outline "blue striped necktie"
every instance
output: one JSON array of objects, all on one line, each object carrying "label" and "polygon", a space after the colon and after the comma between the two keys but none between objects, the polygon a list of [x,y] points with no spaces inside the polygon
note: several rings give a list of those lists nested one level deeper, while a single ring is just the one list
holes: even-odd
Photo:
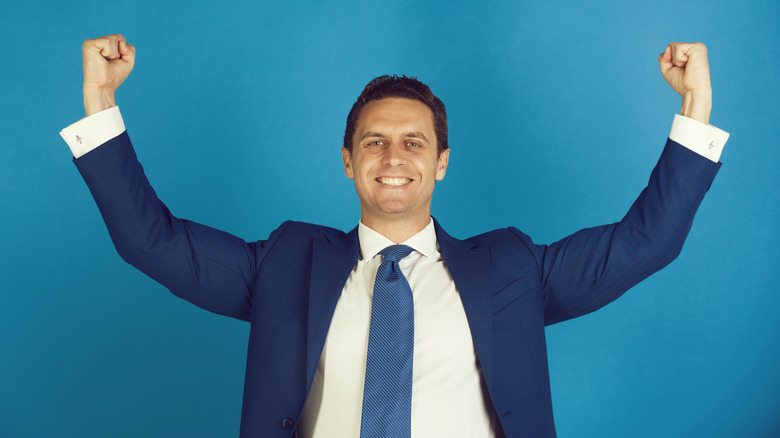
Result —
[{"label": "blue striped necktie", "polygon": [[411,289],[399,266],[399,261],[411,253],[412,248],[404,245],[392,245],[379,252],[384,255],[384,260],[378,269],[375,281],[372,304],[361,422],[361,438],[380,438],[399,437],[409,438],[411,433],[411,405],[414,337],[414,305]]}]

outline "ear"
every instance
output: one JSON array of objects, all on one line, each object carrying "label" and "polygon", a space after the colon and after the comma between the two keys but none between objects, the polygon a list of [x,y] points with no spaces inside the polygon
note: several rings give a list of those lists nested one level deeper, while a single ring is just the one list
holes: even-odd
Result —
[{"label": "ear", "polygon": [[348,149],[343,146],[341,150],[342,152],[342,161],[343,159],[345,173],[348,178],[353,179],[354,177],[354,173],[352,167],[352,162],[351,155]]},{"label": "ear", "polygon": [[436,178],[439,181],[443,179],[446,173],[446,168],[447,168],[450,150],[449,148],[443,150],[439,156],[437,165]]}]

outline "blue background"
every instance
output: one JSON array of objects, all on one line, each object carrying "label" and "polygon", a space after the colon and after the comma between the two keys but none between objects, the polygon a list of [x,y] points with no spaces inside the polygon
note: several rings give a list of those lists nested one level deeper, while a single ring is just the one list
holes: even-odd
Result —
[{"label": "blue background", "polygon": [[676,261],[603,310],[547,329],[555,416],[560,437],[773,437],[780,432],[780,375],[778,267],[780,242],[777,180],[780,96],[777,75],[780,64],[780,4],[776,1],[656,1],[643,5],[622,1],[373,2],[127,1],[3,2],[0,18],[0,289],[0,437],[236,436],[238,432],[248,324],[207,313],[178,299],[119,259],[59,131],[82,117],[81,44],[84,39],[121,31],[137,49],[137,66],[116,97],[150,181],[175,214],[223,229],[249,240],[263,239],[286,218],[352,229],[360,215],[352,183],[344,176],[339,152],[346,114],[365,83],[381,73],[407,73],[425,80],[449,107],[451,155],[448,177],[437,187],[432,211],[452,235],[463,238],[498,227],[516,225],[540,243],[552,242],[580,228],[619,220],[643,187],[681,102],[660,76],[656,58],[669,41],[703,41],[709,46],[714,98],[711,123],[732,133],[722,158],[724,164],[700,210],[682,254]]}]

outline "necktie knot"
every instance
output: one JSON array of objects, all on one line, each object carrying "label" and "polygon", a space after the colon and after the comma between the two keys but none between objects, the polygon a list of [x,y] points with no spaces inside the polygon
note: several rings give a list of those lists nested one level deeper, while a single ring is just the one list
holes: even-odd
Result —
[{"label": "necktie knot", "polygon": [[384,257],[384,261],[398,262],[402,259],[408,256],[413,250],[412,248],[406,245],[393,245],[385,248],[380,252]]}]

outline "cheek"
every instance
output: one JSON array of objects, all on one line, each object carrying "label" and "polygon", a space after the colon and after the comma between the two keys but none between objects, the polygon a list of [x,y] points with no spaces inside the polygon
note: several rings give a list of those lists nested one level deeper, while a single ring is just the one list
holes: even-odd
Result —
[{"label": "cheek", "polygon": [[358,177],[365,179],[372,179],[374,174],[374,170],[376,166],[376,160],[372,160],[372,157],[362,157],[364,158],[360,161],[353,163],[355,165],[354,169],[354,174]]}]

